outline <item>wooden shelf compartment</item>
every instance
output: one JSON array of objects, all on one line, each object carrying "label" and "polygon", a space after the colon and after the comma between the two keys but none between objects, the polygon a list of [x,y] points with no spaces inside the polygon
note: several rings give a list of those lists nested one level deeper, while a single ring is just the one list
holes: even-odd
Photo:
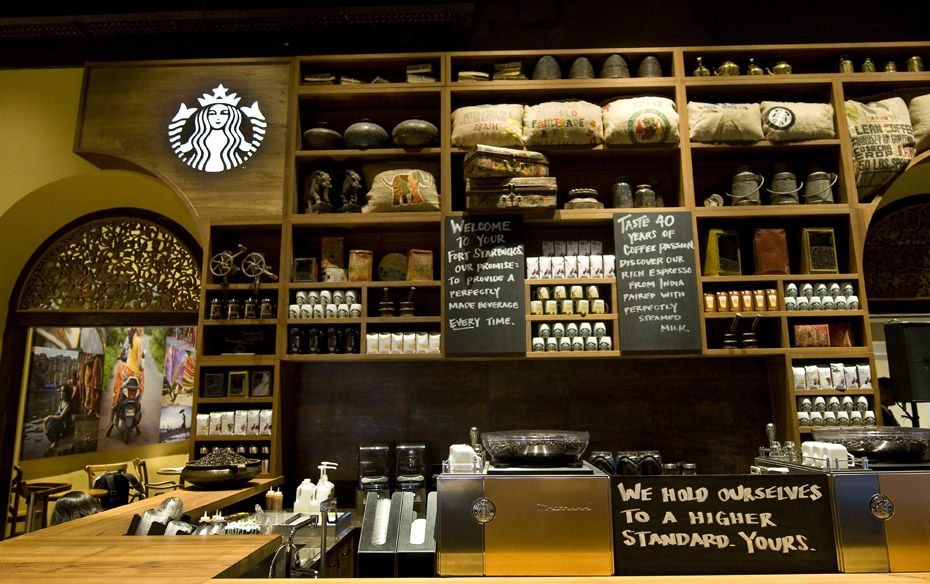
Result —
[{"label": "wooden shelf compartment", "polygon": [[[754,59],[756,64],[763,68],[771,68],[777,61],[787,61],[792,67],[792,75],[767,75],[754,78],[768,79],[774,77],[806,78],[820,76],[850,76],[869,75],[861,73],[840,74],[839,67],[841,58],[848,57],[853,61],[856,71],[860,71],[862,60],[869,56],[880,71],[887,59],[895,59],[900,70],[905,71],[905,60],[914,54],[927,53],[926,43],[909,43],[896,42],[888,43],[803,44],[696,47],[683,47],[684,68],[689,81],[709,79],[705,77],[695,77],[691,74],[696,66],[696,57],[703,57],[704,65],[712,71],[726,59],[739,63],[744,78],[749,58]],[[732,77],[711,77],[723,81],[734,79]]]},{"label": "wooden shelf compartment", "polygon": [[[677,145],[607,147],[602,146],[589,147],[562,147],[556,148],[528,146],[530,150],[542,151],[549,161],[549,175],[556,178],[558,189],[556,210],[525,209],[528,220],[574,220],[578,221],[610,219],[614,213],[635,210],[631,209],[612,209],[612,187],[621,176],[630,184],[633,192],[639,184],[649,184],[664,201],[664,208],[669,211],[684,205],[684,194],[681,188],[681,152]],[[464,151],[460,150],[452,156],[451,173],[451,207],[453,211],[468,211],[463,167]],[[592,188],[597,191],[599,200],[607,208],[595,210],[578,210],[564,209],[569,191],[576,188]],[[664,209],[648,209],[659,213]]]},{"label": "wooden shelf compartment", "polygon": [[[432,85],[428,83],[406,83],[407,65],[430,64],[438,84],[443,82],[444,53],[434,52],[417,53],[348,54],[347,54],[335,55],[315,55],[298,57],[297,83],[303,90],[318,90],[323,88],[340,87],[356,88],[361,87],[383,87]],[[306,74],[330,73],[337,78],[344,75],[368,82],[379,76],[390,83],[327,85],[306,84],[301,81]]]},{"label": "wooden shelf compartment", "polygon": [[[322,237],[343,237],[343,266],[348,266],[350,251],[354,249],[372,250],[373,256],[372,276],[378,275],[378,265],[387,254],[398,253],[405,255],[412,249],[432,251],[433,259],[433,279],[427,281],[438,281],[440,276],[441,256],[441,222],[419,224],[418,229],[410,229],[404,224],[390,224],[382,225],[370,223],[351,225],[328,226],[324,229],[318,229],[308,225],[292,225],[292,259],[297,258],[317,258],[319,264],[322,268]],[[405,280],[407,286],[416,284]],[[348,287],[359,285],[353,282]]]},{"label": "wooden shelf compartment", "polygon": [[788,251],[789,265],[789,273],[801,273],[802,230],[806,228],[828,228],[833,230],[838,270],[843,273],[848,273],[856,264],[852,239],[853,227],[850,214],[834,214],[807,215],[800,217],[776,216],[756,216],[744,215],[737,217],[697,217],[697,242],[700,247],[700,255],[703,269],[709,229],[716,228],[736,232],[739,241],[742,275],[738,275],[737,279],[751,277],[755,273],[753,242],[755,229],[784,229]]},{"label": "wooden shelf compartment", "polygon": [[[692,144],[693,175],[692,179],[697,205],[703,205],[703,201],[711,194],[719,194],[725,201],[725,207],[699,207],[695,209],[697,215],[722,213],[803,215],[834,212],[849,212],[848,204],[854,185],[847,185],[843,173],[839,171],[843,166],[839,140],[817,140],[796,143],[738,146],[732,145],[728,146]],[[728,194],[732,189],[733,176],[744,167],[762,177],[763,183],[759,193],[762,205],[750,206],[731,206],[732,200]],[[831,187],[834,203],[810,205],[805,203],[806,182],[810,169],[815,166],[824,172],[837,174],[836,181]],[[796,176],[798,205],[770,205],[771,197],[769,191],[779,164]]]},{"label": "wooden shelf compartment", "polygon": [[[459,71],[483,71],[492,78],[495,64],[500,63],[520,62],[526,80],[476,82],[487,84],[511,84],[524,83],[567,84],[590,80],[569,79],[569,72],[572,64],[578,57],[586,57],[591,63],[596,77],[600,77],[600,73],[604,62],[612,54],[620,54],[627,63],[631,77],[622,79],[597,79],[601,82],[670,79],[674,72],[674,49],[667,47],[647,47],[643,48],[614,48],[572,49],[514,51],[472,51],[448,53],[448,67],[450,74],[449,80],[453,86],[469,84],[471,82],[456,82]],[[560,66],[562,79],[543,81],[532,80],[534,68],[541,57],[546,55],[554,57]],[[664,77],[656,78],[636,78],[637,70],[641,61],[648,55],[656,57],[660,64]]]},{"label": "wooden shelf compartment", "polygon": [[296,355],[290,354],[282,358],[282,361],[299,363],[302,362],[330,362],[349,361],[353,362],[362,361],[404,361],[437,360],[445,358],[442,353],[386,354],[358,353],[356,354],[334,354]]},{"label": "wooden shelf compartment", "polygon": [[317,214],[307,213],[292,215],[289,220],[292,225],[297,226],[329,227],[346,229],[361,228],[376,226],[387,227],[415,227],[441,223],[442,215],[438,210],[436,212],[408,212],[386,213],[361,213],[339,214],[333,213]]}]

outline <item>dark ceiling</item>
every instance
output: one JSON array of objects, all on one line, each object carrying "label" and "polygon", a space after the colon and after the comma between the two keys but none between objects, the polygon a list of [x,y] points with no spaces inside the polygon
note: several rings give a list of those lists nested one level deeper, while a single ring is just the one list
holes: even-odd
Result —
[{"label": "dark ceiling", "polygon": [[275,1],[257,2],[160,1],[123,2],[71,3],[62,7],[54,3],[19,3],[0,11],[0,67],[79,66],[88,61],[279,56],[319,54],[469,50],[496,50],[730,44],[755,44],[930,40],[930,27],[913,13],[913,4],[826,0],[816,2],[785,0],[763,4],[709,0],[700,3],[683,0],[506,0],[462,2],[422,2],[410,0],[403,4],[358,0],[349,3]]}]

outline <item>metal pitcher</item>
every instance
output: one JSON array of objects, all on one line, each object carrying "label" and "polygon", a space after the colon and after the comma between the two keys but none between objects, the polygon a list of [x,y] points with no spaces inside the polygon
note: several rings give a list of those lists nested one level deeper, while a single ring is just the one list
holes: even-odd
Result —
[{"label": "metal pitcher", "polygon": [[764,178],[760,175],[751,172],[748,167],[741,167],[734,176],[732,180],[731,192],[726,194],[731,198],[733,206],[738,206],[761,205],[760,191],[764,183]]},{"label": "metal pitcher", "polygon": [[803,186],[803,182],[799,187],[795,174],[782,168],[777,168],[775,173],[772,179],[771,188],[766,190],[770,196],[770,203],[774,205],[795,205],[799,204],[799,192]]},{"label": "metal pitcher", "polygon": [[834,203],[833,187],[836,183],[838,179],[838,174],[825,172],[817,168],[811,168],[807,177],[804,192],[804,202],[807,204],[817,204]]}]

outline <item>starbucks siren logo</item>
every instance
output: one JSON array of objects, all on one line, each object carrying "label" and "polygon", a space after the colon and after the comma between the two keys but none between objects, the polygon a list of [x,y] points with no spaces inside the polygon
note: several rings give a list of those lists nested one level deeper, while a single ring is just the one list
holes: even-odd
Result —
[{"label": "starbucks siren logo", "polygon": [[[261,145],[266,132],[267,124],[256,100],[251,106],[239,107],[240,97],[235,93],[227,95],[228,89],[220,83],[210,94],[205,93],[198,100],[201,107],[189,108],[182,102],[177,113],[168,125],[168,135],[171,146],[177,156],[185,163],[194,169],[206,172],[222,172],[239,166],[249,159]],[[249,128],[243,128],[243,117],[249,121]]]}]

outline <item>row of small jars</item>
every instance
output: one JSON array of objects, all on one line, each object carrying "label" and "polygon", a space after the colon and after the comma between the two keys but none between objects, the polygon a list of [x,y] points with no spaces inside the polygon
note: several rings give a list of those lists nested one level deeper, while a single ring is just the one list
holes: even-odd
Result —
[{"label": "row of small jars", "polygon": [[841,399],[836,396],[826,399],[820,395],[812,399],[806,397],[799,400],[798,410],[805,412],[819,412],[823,413],[828,411],[835,412],[844,411],[848,413],[856,411],[864,414],[869,409],[869,400],[864,396],[858,396],[855,400],[850,396],[845,396]]},{"label": "row of small jars", "polygon": [[740,290],[722,291],[704,294],[704,304],[705,312],[724,312],[753,311],[758,312],[778,309],[777,291],[773,289],[761,289],[757,290]]},{"label": "row of small jars", "polygon": [[532,352],[569,352],[592,351],[610,351],[612,348],[612,337],[604,335],[599,337],[591,336],[586,338],[579,336],[571,337],[565,336],[558,338],[551,336],[547,338],[539,337],[533,337],[532,342]]},{"label": "row of small jars", "polygon": [[868,410],[864,412],[855,411],[851,412],[842,411],[838,412],[797,412],[798,422],[800,426],[870,426],[875,425],[875,415],[873,410]]},{"label": "row of small jars", "polygon": [[275,306],[270,298],[263,298],[259,301],[253,297],[248,297],[241,301],[234,297],[226,299],[216,297],[211,300],[209,315],[210,320],[264,319],[275,317]]},{"label": "row of small jars", "polygon": [[343,303],[352,304],[360,302],[361,295],[358,290],[350,289],[336,289],[334,290],[298,290],[294,292],[294,303],[298,305],[307,304],[314,305],[319,304],[323,305],[334,304],[338,305]]},{"label": "row of small jars", "polygon": [[534,256],[526,258],[526,276],[528,280],[543,279],[603,278],[611,278],[615,277],[616,264],[615,255],[568,255],[566,256]]}]

